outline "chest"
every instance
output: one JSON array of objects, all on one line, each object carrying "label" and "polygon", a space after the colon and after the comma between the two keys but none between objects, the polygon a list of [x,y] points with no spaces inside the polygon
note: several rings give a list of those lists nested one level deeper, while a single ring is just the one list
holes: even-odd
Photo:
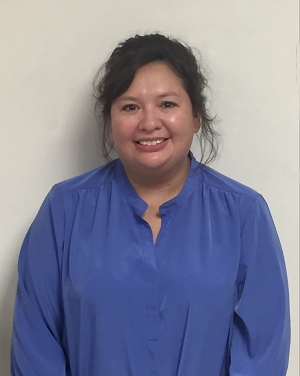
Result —
[{"label": "chest", "polygon": [[[192,304],[202,308],[210,306],[217,310],[234,292],[240,252],[239,227],[235,222],[216,213],[214,218],[210,217],[209,222],[207,213],[191,206],[161,215],[160,222],[151,226],[145,219],[131,211],[120,207],[113,210],[94,213],[89,217],[78,214],[73,223],[73,227],[67,240],[63,266],[64,290],[69,299],[83,302],[101,309],[110,306],[112,311],[142,307],[152,301],[161,306],[167,302],[167,306],[176,309]],[[155,225],[158,236],[153,244],[153,229]]]}]

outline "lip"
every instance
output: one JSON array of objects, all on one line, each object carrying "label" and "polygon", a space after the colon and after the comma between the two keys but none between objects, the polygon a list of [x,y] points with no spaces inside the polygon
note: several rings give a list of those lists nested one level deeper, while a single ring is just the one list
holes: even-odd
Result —
[{"label": "lip", "polygon": [[[169,138],[161,137],[153,137],[149,138],[144,138],[134,142],[136,146],[137,150],[139,150],[145,152],[156,152],[161,150],[167,145]],[[163,140],[163,141],[154,145],[144,145],[139,143],[139,141],[156,141],[158,140]]]},{"label": "lip", "polygon": [[141,137],[135,140],[135,142],[145,141],[149,141],[164,140],[168,139],[168,137],[163,136],[159,136],[153,137],[154,136],[150,137]]}]

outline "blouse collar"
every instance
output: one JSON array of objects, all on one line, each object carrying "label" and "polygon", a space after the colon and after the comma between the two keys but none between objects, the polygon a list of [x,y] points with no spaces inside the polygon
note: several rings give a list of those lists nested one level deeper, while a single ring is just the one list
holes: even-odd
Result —
[{"label": "blouse collar", "polygon": [[[190,150],[189,155],[191,160],[190,169],[187,177],[183,187],[177,196],[166,202],[160,206],[160,212],[162,216],[167,214],[175,209],[180,207],[184,201],[186,201],[191,195],[195,188],[196,184],[195,178],[197,171],[202,165],[196,160],[191,151]],[[117,181],[126,200],[132,207],[137,214],[141,216],[146,211],[148,204],[143,200],[142,200],[133,187],[129,180],[127,176],[123,165],[120,159],[116,160],[116,175]]]}]

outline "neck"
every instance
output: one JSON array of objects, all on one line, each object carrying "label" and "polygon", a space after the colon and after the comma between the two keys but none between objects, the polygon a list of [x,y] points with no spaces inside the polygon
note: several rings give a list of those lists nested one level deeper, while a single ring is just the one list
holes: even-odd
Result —
[{"label": "neck", "polygon": [[141,174],[139,173],[131,173],[125,169],[127,177],[139,196],[149,205],[159,206],[165,202],[177,196],[181,190],[184,184],[190,169],[190,159],[188,156],[186,160],[179,169],[177,165],[176,171],[169,171],[167,174],[163,171],[159,173],[156,170],[151,173],[147,171]]}]

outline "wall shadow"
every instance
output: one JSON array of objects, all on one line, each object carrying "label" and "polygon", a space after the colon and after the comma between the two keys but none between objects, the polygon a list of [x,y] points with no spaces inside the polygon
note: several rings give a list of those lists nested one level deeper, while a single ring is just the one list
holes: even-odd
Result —
[{"label": "wall shadow", "polygon": [[0,306],[0,371],[1,376],[10,376],[10,354],[11,336],[13,317],[14,306],[16,289],[17,285],[17,262],[19,250],[22,243],[22,239],[26,234],[19,234],[15,239],[12,244],[7,250],[8,254],[13,254],[14,256],[8,266],[8,276],[6,282],[6,286],[3,286],[4,293],[1,297]]}]

